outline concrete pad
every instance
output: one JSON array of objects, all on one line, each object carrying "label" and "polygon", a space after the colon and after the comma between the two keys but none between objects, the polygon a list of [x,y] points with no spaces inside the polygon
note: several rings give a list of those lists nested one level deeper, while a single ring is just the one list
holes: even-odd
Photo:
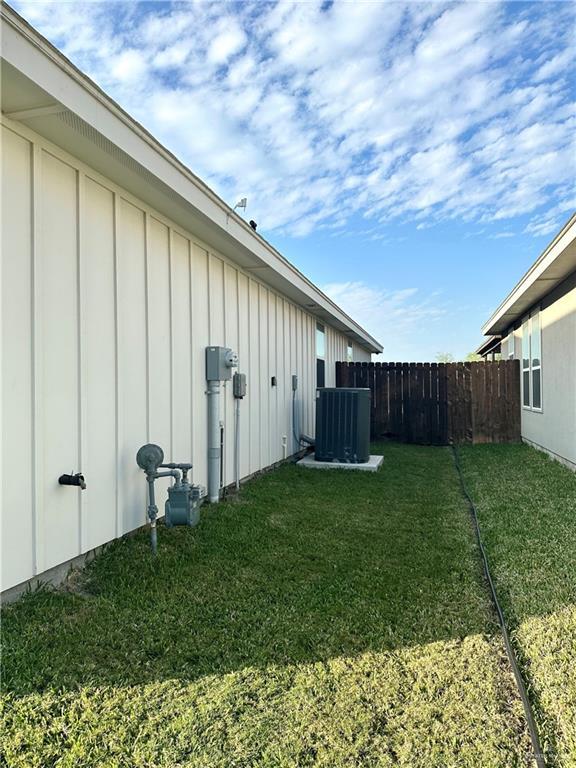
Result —
[{"label": "concrete pad", "polygon": [[382,455],[370,455],[368,462],[362,463],[350,463],[335,461],[316,461],[314,452],[307,455],[296,463],[302,466],[321,469],[341,469],[367,471],[374,472],[378,470],[384,458]]}]

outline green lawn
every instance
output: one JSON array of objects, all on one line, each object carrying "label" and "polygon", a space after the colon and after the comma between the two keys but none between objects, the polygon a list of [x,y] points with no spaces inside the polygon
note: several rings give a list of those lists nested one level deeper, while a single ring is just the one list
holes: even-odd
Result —
[{"label": "green lawn", "polygon": [[[239,501],[204,509],[197,529],[160,529],[158,559],[151,558],[146,534],[114,543],[74,583],[74,591],[42,590],[5,609],[3,616],[3,760],[11,768],[156,767],[194,766],[198,768],[408,766],[412,768],[500,768],[525,766],[530,747],[521,710],[482,578],[469,517],[448,449],[385,445],[383,467],[378,474],[308,470],[288,465],[247,485]],[[518,614],[527,620],[526,638],[533,623],[568,610],[570,592],[562,592],[562,602],[536,612],[527,597]],[[502,492],[519,482],[515,467],[500,480]],[[466,471],[475,466],[476,452],[464,453]],[[570,493],[570,483],[561,472],[557,474]],[[488,538],[494,549],[494,525]],[[566,560],[566,578],[574,574]]]},{"label": "green lawn", "polygon": [[576,474],[527,446],[478,446],[461,450],[461,460],[466,482],[477,504],[480,523],[497,589],[522,662],[524,677],[528,680],[544,746],[554,757],[553,764],[569,768],[576,766]]}]

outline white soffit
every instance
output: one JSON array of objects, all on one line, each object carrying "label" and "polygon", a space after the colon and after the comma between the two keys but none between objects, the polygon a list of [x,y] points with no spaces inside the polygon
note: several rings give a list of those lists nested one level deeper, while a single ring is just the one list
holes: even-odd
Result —
[{"label": "white soffit", "polygon": [[298,304],[345,334],[371,352],[382,352],[382,346],[290,263],[198,178],[16,13],[2,3],[2,111],[4,116],[26,126],[113,181],[213,247],[234,262]]},{"label": "white soffit", "polygon": [[530,308],[558,285],[576,269],[576,214],[574,214],[495,312],[482,328],[482,334],[487,335],[496,335],[505,333],[508,327],[523,316]]}]

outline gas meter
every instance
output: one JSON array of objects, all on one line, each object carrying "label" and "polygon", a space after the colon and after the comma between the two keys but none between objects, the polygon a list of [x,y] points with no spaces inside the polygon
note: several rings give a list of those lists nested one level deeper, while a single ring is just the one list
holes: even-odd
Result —
[{"label": "gas meter", "polygon": [[[149,492],[148,516],[151,523],[152,550],[156,553],[156,521],[158,510],[155,502],[154,481],[162,477],[171,477],[175,478],[175,483],[168,488],[168,498],[165,503],[165,523],[167,527],[182,525],[194,526],[199,522],[200,505],[205,495],[205,489],[200,486],[191,485],[188,481],[188,473],[193,468],[191,463],[164,463],[164,453],[160,446],[153,444],[146,444],[138,450],[136,460],[139,467],[146,473]],[[169,471],[159,472],[160,467]]]}]

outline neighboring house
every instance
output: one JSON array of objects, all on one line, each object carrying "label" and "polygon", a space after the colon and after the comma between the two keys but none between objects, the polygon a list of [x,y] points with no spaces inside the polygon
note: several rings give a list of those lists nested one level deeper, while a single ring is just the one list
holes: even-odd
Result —
[{"label": "neighboring house", "polygon": [[[2,392],[2,590],[16,589],[33,577],[56,578],[72,560],[146,523],[146,478],[134,463],[137,448],[148,441],[161,444],[167,461],[194,461],[193,482],[207,484],[207,411],[204,349],[209,345],[227,346],[239,354],[239,370],[247,375],[247,395],[241,404],[240,475],[243,479],[298,451],[292,424],[292,375],[298,375],[299,429],[313,436],[316,383],[334,384],[336,360],[367,361],[383,348],[45,39],[8,7],[2,6]],[[223,486],[233,482],[234,408],[231,385],[225,384],[221,398]],[[81,472],[86,476],[86,491],[57,484],[60,474]]]},{"label": "neighboring house", "polygon": [[499,351],[503,359],[515,358],[520,360],[521,371],[522,434],[524,440],[544,450],[576,470],[576,213],[567,223],[483,327],[482,332],[490,337],[477,352],[488,358]]},{"label": "neighboring house", "polygon": [[481,344],[479,348],[475,352],[475,354],[481,356],[484,360],[493,361],[501,359],[501,340],[500,336],[490,336],[487,340]]}]

